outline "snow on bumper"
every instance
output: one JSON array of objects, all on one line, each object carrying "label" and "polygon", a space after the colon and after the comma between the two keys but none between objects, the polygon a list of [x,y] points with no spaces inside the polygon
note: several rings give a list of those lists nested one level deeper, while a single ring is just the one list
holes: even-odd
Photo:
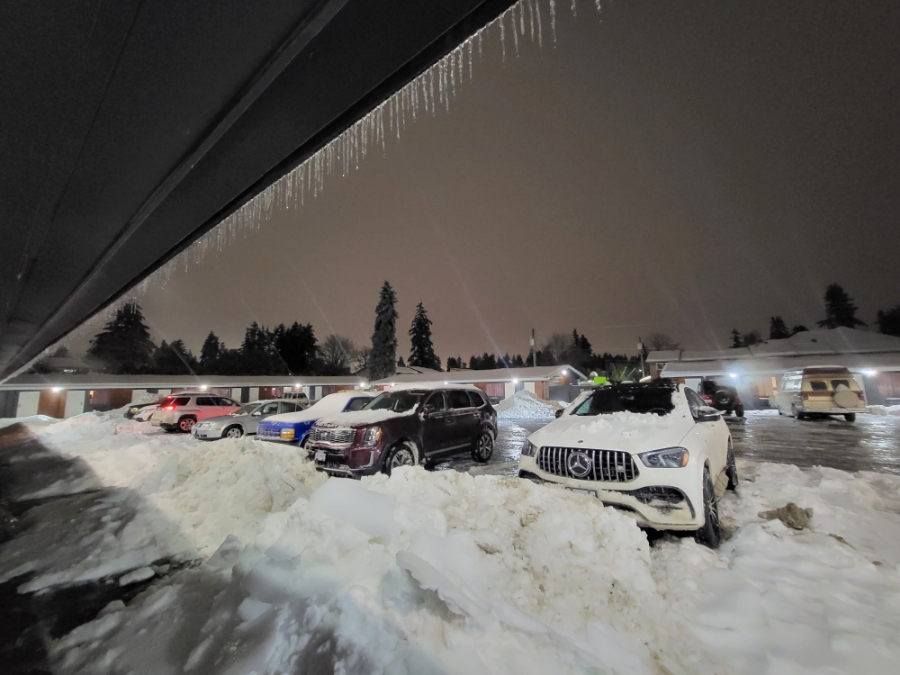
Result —
[{"label": "snow on bumper", "polygon": [[519,465],[519,477],[565,489],[592,494],[606,505],[614,507],[634,517],[639,525],[653,529],[676,530],[695,530],[703,525],[701,472],[696,469],[693,457],[687,467],[679,469],[667,468],[653,469],[640,465],[640,474],[633,481],[613,483],[569,478],[541,471],[534,457],[522,456]]}]

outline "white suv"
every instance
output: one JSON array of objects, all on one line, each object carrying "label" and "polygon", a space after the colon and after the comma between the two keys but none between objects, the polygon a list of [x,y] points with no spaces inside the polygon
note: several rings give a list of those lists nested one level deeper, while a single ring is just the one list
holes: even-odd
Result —
[{"label": "white suv", "polygon": [[226,415],[239,409],[241,405],[229,398],[218,396],[203,392],[183,392],[168,396],[160,402],[158,410],[152,414],[151,421],[152,425],[159,426],[168,432],[180,431],[188,434],[196,423],[205,419]]},{"label": "white suv", "polygon": [[518,476],[595,496],[605,504],[622,510],[635,517],[639,525],[653,529],[694,531],[698,541],[713,548],[718,546],[720,538],[718,502],[727,489],[735,489],[738,481],[730,433],[719,412],[705,405],[697,393],[680,385],[658,381],[638,384],[622,384],[597,388],[565,410],[561,417],[530,436],[523,447]]}]

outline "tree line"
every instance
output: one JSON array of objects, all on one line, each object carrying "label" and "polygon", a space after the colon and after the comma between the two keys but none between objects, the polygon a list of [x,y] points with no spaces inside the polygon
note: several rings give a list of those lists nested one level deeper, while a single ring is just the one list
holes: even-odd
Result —
[{"label": "tree line", "polygon": [[[842,327],[853,328],[864,327],[868,325],[856,316],[858,309],[849,294],[837,283],[832,283],[827,288],[824,296],[825,318],[817,322],[818,327],[832,329]],[[888,310],[878,310],[877,315],[878,333],[900,337],[900,304]],[[771,316],[770,321],[768,339],[783,339],[808,330],[806,326],[798,324],[789,329],[782,316]],[[760,344],[766,340],[760,331],[754,329],[744,334],[736,328],[731,331],[731,348],[747,347]]]}]

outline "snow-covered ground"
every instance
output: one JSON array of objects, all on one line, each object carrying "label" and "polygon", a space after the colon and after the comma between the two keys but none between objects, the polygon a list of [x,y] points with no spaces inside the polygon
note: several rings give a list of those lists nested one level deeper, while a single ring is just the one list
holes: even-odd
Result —
[{"label": "snow-covered ground", "polygon": [[867,413],[880,416],[900,416],[900,406],[869,405]]},{"label": "snow-covered ground", "polygon": [[523,390],[502,401],[495,406],[500,420],[548,420],[553,419],[557,410],[565,406],[557,401],[547,401],[539,398],[530,392]]},{"label": "snow-covered ground", "polygon": [[[513,478],[407,468],[355,482],[318,475],[294,448],[245,439],[201,443],[187,436],[161,434],[112,414],[82,416],[33,430],[57,452],[79,457],[94,470],[97,483],[119,489],[67,498],[87,500],[69,528],[30,529],[0,548],[0,574],[7,578],[24,564],[37,573],[29,588],[129,571],[124,584],[158,573],[150,561],[169,555],[201,559],[203,564],[161,578],[126,606],[119,601],[51,646],[58,673],[243,673],[326,672],[355,673],[720,673],[895,673],[900,656],[900,476],[738,461],[743,484],[721,504],[724,523],[733,536],[715,553],[686,538],[664,537],[651,544],[630,518],[587,497]],[[757,514],[790,502],[813,509],[812,529],[797,532]],[[83,486],[59,483],[51,491],[61,494]],[[97,504],[111,494],[122,500],[115,504]]]}]

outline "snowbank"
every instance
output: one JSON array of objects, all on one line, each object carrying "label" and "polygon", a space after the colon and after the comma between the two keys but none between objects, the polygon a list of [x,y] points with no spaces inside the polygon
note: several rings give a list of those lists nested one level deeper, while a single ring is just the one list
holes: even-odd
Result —
[{"label": "snowbank", "polygon": [[[241,673],[326,672],[355,673],[615,673],[622,674],[892,673],[900,656],[900,476],[740,462],[741,486],[721,502],[723,524],[733,534],[717,552],[698,546],[691,539],[666,536],[651,546],[629,517],[588,497],[512,478],[404,468],[358,482],[320,476],[291,447],[244,440],[200,443],[189,437],[148,433],[147,427],[97,417],[64,421],[40,431],[44,439],[88,462],[102,478],[130,488],[137,520],[171,524],[176,532],[197,555],[210,555],[202,566],[158,580],[129,604],[112,603],[97,618],[51,644],[56,673]],[[76,539],[98,532],[93,541],[118,540],[119,549],[97,545],[90,563],[99,567],[126,555],[128,540],[111,527],[83,525]],[[757,514],[791,503],[814,510],[810,529],[797,532]],[[16,554],[19,538],[0,548],[0,574],[40,553],[36,546]],[[63,559],[85,559],[81,548],[63,547],[46,574],[69,573]],[[153,551],[132,557],[133,574],[120,583],[149,575]],[[136,553],[144,552],[153,540],[138,535]],[[137,535],[153,528],[135,525]]]},{"label": "snowbank", "polygon": [[502,401],[495,406],[500,420],[549,419],[554,418],[556,411],[564,407],[561,403],[554,401],[547,401],[539,398],[530,392],[523,390]]},{"label": "snowbank", "polygon": [[900,406],[892,406],[870,405],[867,412],[874,415],[881,416],[900,416]]}]

